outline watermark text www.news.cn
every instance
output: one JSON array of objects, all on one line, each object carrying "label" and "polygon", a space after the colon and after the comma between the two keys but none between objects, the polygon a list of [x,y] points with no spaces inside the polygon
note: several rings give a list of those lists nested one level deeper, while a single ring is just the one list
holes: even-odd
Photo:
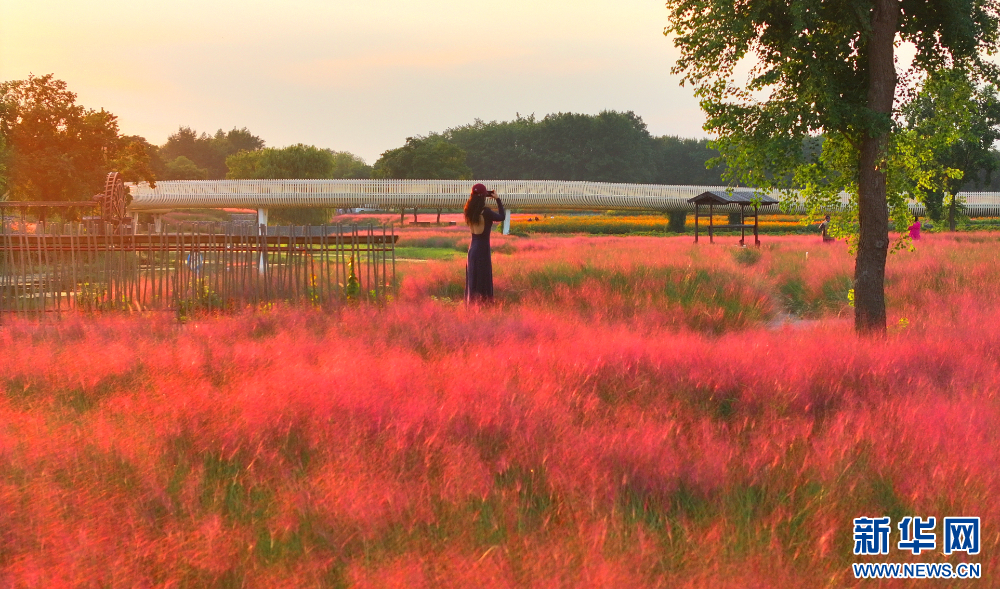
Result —
[{"label": "watermark text www.news.cn", "polygon": [[[962,554],[969,556],[980,554],[980,517],[944,517],[941,528],[942,542],[938,544],[937,517],[903,517],[896,526],[900,532],[895,549],[917,555],[938,550],[945,555]],[[954,564],[949,562],[933,563],[872,563],[856,562],[851,565],[855,578],[886,579],[929,579],[940,578],[963,579],[977,579],[982,577],[982,564],[975,562],[966,562]],[[861,556],[887,555],[890,550],[890,537],[893,531],[890,516],[878,517],[860,517],[854,519],[854,554]]]}]

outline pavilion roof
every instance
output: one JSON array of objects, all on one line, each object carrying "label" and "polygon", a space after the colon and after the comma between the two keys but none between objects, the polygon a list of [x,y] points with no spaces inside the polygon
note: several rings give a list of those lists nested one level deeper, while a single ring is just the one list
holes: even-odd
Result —
[{"label": "pavilion roof", "polygon": [[688,203],[709,205],[710,204],[720,205],[733,204],[752,204],[755,197],[759,199],[760,206],[778,204],[778,200],[766,194],[766,193],[743,189],[744,190],[735,189],[730,192],[725,190],[715,190],[703,192],[699,195],[688,200]]}]

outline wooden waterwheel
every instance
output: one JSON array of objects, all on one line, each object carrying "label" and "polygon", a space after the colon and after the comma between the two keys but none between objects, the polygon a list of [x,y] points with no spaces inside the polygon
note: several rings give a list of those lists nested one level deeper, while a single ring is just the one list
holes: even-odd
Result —
[{"label": "wooden waterwheel", "polygon": [[121,176],[118,172],[112,172],[107,175],[104,194],[95,195],[94,199],[99,202],[100,210],[100,215],[103,222],[112,224],[116,226],[122,224],[126,217],[126,200],[127,192]]}]

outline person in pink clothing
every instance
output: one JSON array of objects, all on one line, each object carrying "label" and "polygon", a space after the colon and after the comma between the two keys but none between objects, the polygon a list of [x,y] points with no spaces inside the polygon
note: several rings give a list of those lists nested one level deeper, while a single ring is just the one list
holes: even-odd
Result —
[{"label": "person in pink clothing", "polygon": [[914,222],[909,228],[909,234],[912,240],[919,240],[920,236],[921,224],[918,217],[914,217]]}]

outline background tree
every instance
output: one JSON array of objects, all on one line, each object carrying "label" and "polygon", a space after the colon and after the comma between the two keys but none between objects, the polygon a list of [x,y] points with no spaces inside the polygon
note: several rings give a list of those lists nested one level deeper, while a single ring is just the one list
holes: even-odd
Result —
[{"label": "background tree", "polygon": [[9,195],[8,190],[8,178],[7,163],[9,156],[9,150],[7,146],[6,140],[2,134],[0,134],[0,201],[7,200]]},{"label": "background tree", "polygon": [[717,161],[720,155],[715,149],[711,148],[707,139],[688,139],[672,136],[654,137],[655,176],[652,183],[670,185],[685,185],[718,186],[724,184],[722,176],[726,167],[721,163],[716,163],[708,167],[708,162]]},{"label": "background tree", "polygon": [[[962,190],[969,190],[979,188],[986,191],[1000,191],[1000,174],[987,175],[985,172],[981,172],[978,180],[971,178],[967,179],[967,183]],[[1000,170],[1000,150],[994,149],[990,151],[993,162],[991,166],[994,171]]]},{"label": "background tree", "polygon": [[334,158],[330,151],[313,146],[297,144],[283,148],[267,148],[256,151],[242,151],[227,158],[227,178],[256,179],[324,179],[330,177],[334,166]]},{"label": "background tree", "polygon": [[965,73],[957,70],[945,69],[933,73],[924,84],[922,90],[904,109],[906,132],[937,138],[954,128],[960,136],[949,142],[937,141],[932,148],[933,159],[942,167],[960,172],[942,177],[940,189],[929,190],[924,200],[929,215],[936,223],[945,220],[945,205],[950,229],[954,232],[959,203],[957,193],[961,190],[981,190],[988,186],[999,163],[993,145],[1000,139],[1000,98],[994,85],[987,84],[977,88],[970,84]]},{"label": "background tree", "polygon": [[216,143],[220,143],[225,142],[226,145],[224,151],[229,155],[242,151],[256,151],[264,148],[265,144],[264,140],[252,134],[246,127],[238,129],[235,128],[225,133],[220,129],[216,132],[214,139]]},{"label": "background tree", "polygon": [[[654,182],[658,174],[659,146],[650,135],[643,120],[632,112],[603,111],[597,115],[570,113],[549,114],[539,121],[533,116],[517,118],[508,122],[485,122],[478,120],[472,124],[449,129],[441,136],[465,150],[468,164],[477,178],[504,179],[542,179],[640,183]],[[704,159],[696,175],[704,175]]]},{"label": "background tree", "polygon": [[[889,204],[899,213],[904,198],[888,191],[887,157],[897,112],[894,107],[898,81],[895,48],[900,41],[914,44],[913,74],[928,72],[947,64],[965,66],[967,71],[987,76],[996,74],[980,56],[997,48],[997,0],[965,0],[959,4],[934,0],[796,0],[787,5],[766,0],[667,0],[670,23],[664,31],[682,52],[672,71],[683,76],[683,83],[692,84],[708,117],[705,129],[719,136],[715,144],[729,167],[728,177],[754,186],[789,189],[801,185],[806,199],[816,209],[830,205],[842,188],[853,194],[857,219],[855,283],[855,328],[862,333],[886,331],[884,276],[888,245]],[[802,153],[803,138],[825,134],[824,148],[818,158]],[[752,66],[746,84],[737,83],[737,69],[745,59]]]},{"label": "background tree", "polygon": [[164,169],[160,177],[164,180],[204,180],[208,178],[208,171],[204,168],[199,167],[192,161],[184,156],[178,156],[164,165]]},{"label": "background tree", "polygon": [[[170,179],[224,179],[228,171],[226,160],[230,156],[242,151],[254,151],[262,149],[266,143],[245,128],[235,129],[225,132],[220,129],[213,135],[197,132],[189,127],[181,126],[177,132],[169,136],[167,141],[159,150],[159,155],[167,165],[180,157],[184,157],[195,165],[193,169],[185,162],[179,162],[172,167],[173,171],[188,170],[195,173],[194,177],[174,178]],[[204,171],[204,175],[198,174],[196,168]]]},{"label": "background tree", "polygon": [[472,179],[472,171],[466,163],[466,154],[464,150],[438,135],[434,135],[427,137],[407,137],[405,146],[384,152],[373,167],[372,176],[376,178],[420,179]]},{"label": "background tree", "polygon": [[596,116],[562,113],[547,116],[539,123],[533,147],[540,157],[534,174],[535,178],[550,179],[643,183],[652,181],[656,173],[651,137],[643,120],[632,112],[603,111]]},{"label": "background tree", "polygon": [[4,164],[7,171],[7,188],[12,198],[18,200],[85,200],[103,189],[107,173],[120,167],[129,180],[155,181],[146,151],[137,138],[120,136],[116,116],[104,110],[87,109],[76,103],[76,95],[67,89],[67,85],[50,74],[41,77],[31,76],[26,80],[3,82],[0,86],[0,133],[6,146]]},{"label": "background tree", "polygon": [[157,146],[153,145],[142,136],[132,135],[119,137],[122,148],[117,158],[112,164],[113,169],[123,174],[126,182],[135,182],[147,180],[150,176],[156,179],[162,179],[165,168]]},{"label": "background tree", "polygon": [[461,148],[466,154],[466,163],[471,169],[474,177],[486,179],[534,179],[532,175],[535,168],[532,150],[533,134],[536,124],[534,117],[522,117],[518,115],[514,121],[493,121],[488,123],[478,119],[471,124],[448,129],[441,136]]},{"label": "background tree", "polygon": [[333,166],[330,174],[330,178],[341,179],[364,179],[371,178],[372,170],[372,166],[367,165],[363,158],[347,151],[330,151],[333,158]]}]

